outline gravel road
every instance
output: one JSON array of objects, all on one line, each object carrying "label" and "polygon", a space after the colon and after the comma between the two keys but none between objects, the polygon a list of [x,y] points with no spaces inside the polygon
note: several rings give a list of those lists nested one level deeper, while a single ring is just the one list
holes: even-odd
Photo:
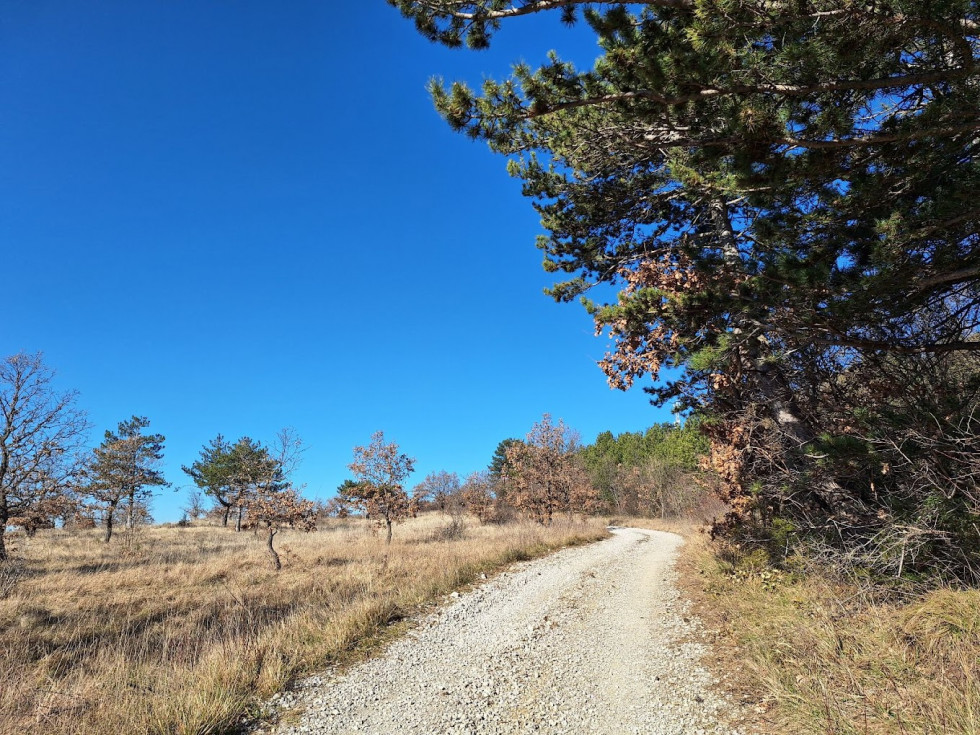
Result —
[{"label": "gravel road", "polygon": [[673,584],[673,562],[683,539],[673,534],[626,528],[614,530],[611,539],[514,566],[477,589],[461,594],[376,658],[337,676],[326,674],[304,680],[280,704],[302,709],[301,718],[274,731],[279,735],[296,735],[300,733],[421,735],[530,733],[660,734],[735,733],[722,723],[732,707],[713,687],[713,677],[698,664],[705,647],[691,640],[697,624],[686,616],[684,604]]}]

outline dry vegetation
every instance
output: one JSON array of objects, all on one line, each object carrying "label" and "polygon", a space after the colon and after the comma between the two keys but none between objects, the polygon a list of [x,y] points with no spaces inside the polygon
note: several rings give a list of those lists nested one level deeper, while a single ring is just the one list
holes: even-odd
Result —
[{"label": "dry vegetation", "polygon": [[815,570],[799,575],[772,569],[758,556],[741,557],[711,544],[704,535],[689,535],[681,567],[689,592],[698,600],[698,614],[717,635],[718,668],[727,675],[735,671],[742,697],[760,716],[760,727],[764,732],[809,734],[952,733],[980,733],[980,590],[938,589],[900,599],[857,581],[841,582]]},{"label": "dry vegetation", "polygon": [[384,627],[452,589],[515,560],[526,559],[564,545],[590,541],[605,536],[604,521],[558,522],[548,528],[530,524],[479,526],[471,520],[462,539],[441,541],[447,518],[432,514],[398,527],[386,560],[385,545],[366,521],[334,520],[313,534],[284,533],[280,546],[285,568],[278,574],[271,569],[263,543],[251,534],[210,527],[146,529],[115,547],[99,543],[97,530],[74,533],[59,530],[38,533],[35,539],[18,538],[12,560],[0,569],[0,733],[217,733],[231,731],[248,711],[300,673],[357,658]]}]

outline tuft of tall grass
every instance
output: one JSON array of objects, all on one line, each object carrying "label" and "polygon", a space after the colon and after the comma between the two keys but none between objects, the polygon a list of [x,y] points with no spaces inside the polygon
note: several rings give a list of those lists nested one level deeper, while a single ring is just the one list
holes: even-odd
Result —
[{"label": "tuft of tall grass", "polygon": [[737,674],[734,681],[761,714],[760,730],[776,733],[871,735],[890,733],[980,733],[980,590],[938,589],[904,597],[880,595],[854,581],[845,581],[815,569],[789,574],[730,551],[722,554],[703,536],[689,539],[681,566],[688,590],[698,599],[697,613],[716,633],[722,657],[718,667]]},{"label": "tuft of tall grass", "polygon": [[472,520],[462,538],[436,541],[446,520],[430,514],[399,526],[389,550],[365,520],[336,520],[313,534],[283,533],[280,545],[284,568],[278,575],[271,569],[260,538],[228,529],[208,527],[142,529],[124,543],[105,546],[96,532],[41,531],[34,539],[20,539],[18,557],[0,580],[0,735],[31,733],[78,735],[137,733],[200,735],[230,733],[254,705],[271,696],[299,674],[357,659],[386,626],[439,597],[517,559],[530,558],[565,545],[596,540],[607,535],[601,520],[557,523],[547,528],[522,524],[479,526]]}]

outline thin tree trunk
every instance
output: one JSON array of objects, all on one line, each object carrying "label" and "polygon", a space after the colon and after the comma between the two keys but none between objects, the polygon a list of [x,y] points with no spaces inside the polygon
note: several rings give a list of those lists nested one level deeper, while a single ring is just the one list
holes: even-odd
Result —
[{"label": "thin tree trunk", "polygon": [[392,521],[390,518],[386,518],[386,524],[387,532],[386,541],[386,545],[390,546],[392,538]]},{"label": "thin tree trunk", "polygon": [[243,504],[238,506],[238,511],[236,523],[236,532],[241,532],[242,526],[244,508]]},{"label": "thin tree trunk", "polygon": [[222,525],[225,529],[228,525],[231,509],[231,505],[224,505],[224,511]]},{"label": "thin tree trunk", "polygon": [[[9,512],[8,499],[5,491],[0,489],[0,561],[4,561],[8,559],[8,554],[5,543],[6,526],[9,519]],[[0,448],[0,481],[5,480],[9,467],[9,452],[5,442]]]},{"label": "thin tree trunk", "polygon": [[111,539],[113,528],[113,517],[115,506],[110,506],[105,517],[105,528],[104,543],[108,544]]},{"label": "thin tree trunk", "polygon": [[273,540],[276,532],[269,526],[267,536],[267,548],[268,552],[272,558],[274,567],[277,572],[281,570],[281,561],[279,556],[273,546]]}]

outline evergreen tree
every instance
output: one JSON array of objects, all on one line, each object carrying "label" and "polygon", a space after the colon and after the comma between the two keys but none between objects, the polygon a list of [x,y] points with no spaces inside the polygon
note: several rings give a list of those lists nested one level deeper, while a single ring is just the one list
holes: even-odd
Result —
[{"label": "evergreen tree", "polygon": [[200,458],[191,465],[181,467],[198,486],[222,508],[222,525],[226,527],[232,510],[236,511],[236,531],[242,531],[245,515],[250,504],[256,497],[277,483],[281,483],[283,471],[280,462],[270,454],[269,449],[259,442],[248,437],[242,437],[233,444],[229,443],[220,434],[201,450]]},{"label": "evergreen tree", "polygon": [[148,505],[152,487],[167,485],[161,473],[156,467],[162,459],[165,437],[160,434],[143,434],[143,430],[149,427],[149,420],[145,417],[134,416],[128,420],[120,422],[115,432],[107,430],[101,445],[94,450],[94,458],[88,471],[89,481],[85,489],[86,494],[95,499],[102,511],[105,530],[104,540],[107,544],[112,538],[115,513],[124,502],[127,510],[127,527],[133,527],[138,504]]},{"label": "evergreen tree", "polygon": [[[958,576],[977,576],[980,533],[965,520],[980,507],[965,490],[951,509],[939,484],[897,478],[888,468],[904,461],[898,438],[912,432],[930,477],[940,477],[945,454],[928,443],[930,421],[957,447],[975,435],[980,313],[980,168],[976,157],[980,127],[977,3],[960,0],[889,0],[868,4],[823,0],[788,3],[763,0],[665,0],[643,3],[525,0],[391,0],[427,38],[452,46],[486,47],[502,23],[538,12],[555,12],[571,23],[581,14],[597,37],[602,56],[582,71],[554,54],[538,69],[520,63],[509,80],[485,82],[480,95],[462,84],[431,86],[437,107],[451,125],[510,157],[510,168],[542,216],[545,268],[565,276],[550,291],[559,302],[580,298],[614,346],[602,365],[612,385],[625,389],[643,376],[659,377],[664,368],[681,368],[680,377],[649,389],[657,401],[676,400],[710,418],[702,426],[712,442],[711,462],[725,483],[732,529],[789,517],[801,536],[861,551],[879,537],[903,551],[895,567],[902,571],[910,542],[921,569],[940,556]],[[612,284],[619,294],[605,304],[586,298],[595,284]],[[899,382],[907,375],[921,375],[916,393]],[[951,366],[964,363],[968,379],[957,383]],[[891,531],[912,529],[896,542]],[[875,564],[893,557],[876,551]]]},{"label": "evergreen tree", "polygon": [[506,474],[507,456],[507,452],[509,448],[522,443],[522,440],[515,438],[506,438],[499,442],[495,450],[488,468],[491,479],[495,481],[500,480],[502,476]]},{"label": "evergreen tree", "polygon": [[195,484],[222,509],[222,526],[227,527],[231,510],[235,505],[235,499],[232,495],[231,478],[231,446],[220,433],[200,450],[200,458],[188,466],[182,466],[182,471],[189,475]]}]

